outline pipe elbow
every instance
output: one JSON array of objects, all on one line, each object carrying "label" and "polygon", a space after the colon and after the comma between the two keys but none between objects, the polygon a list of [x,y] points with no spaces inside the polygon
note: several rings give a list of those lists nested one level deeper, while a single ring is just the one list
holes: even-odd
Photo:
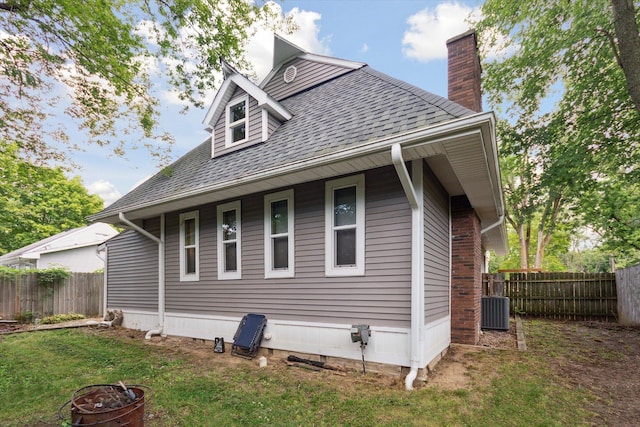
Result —
[{"label": "pipe elbow", "polygon": [[412,367],[410,371],[405,378],[405,388],[408,392],[409,391],[413,390],[413,385],[414,381],[417,377],[418,372],[418,368],[416,367]]},{"label": "pipe elbow", "polygon": [[161,335],[162,333],[162,329],[154,329],[148,331],[145,336],[145,340],[150,340],[152,336],[157,335]]}]

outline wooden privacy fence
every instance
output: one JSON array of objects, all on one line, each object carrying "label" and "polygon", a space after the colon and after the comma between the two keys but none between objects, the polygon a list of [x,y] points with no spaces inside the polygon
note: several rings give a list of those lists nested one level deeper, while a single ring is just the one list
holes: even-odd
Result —
[{"label": "wooden privacy fence", "polygon": [[640,325],[640,265],[629,267],[616,271],[616,278],[618,294],[618,315],[620,323],[634,325]]},{"label": "wooden privacy fence", "polygon": [[50,315],[72,313],[82,314],[88,317],[100,317],[102,312],[104,275],[100,273],[72,273],[71,277],[56,284],[52,288],[48,288],[38,283],[37,272],[25,274],[15,275],[4,275],[0,272],[0,315],[3,319],[30,318],[45,317]]},{"label": "wooden privacy fence", "polygon": [[617,301],[616,278],[614,273],[498,273],[498,274],[483,274],[483,295],[510,297],[510,312],[559,319],[588,320],[617,320]]}]

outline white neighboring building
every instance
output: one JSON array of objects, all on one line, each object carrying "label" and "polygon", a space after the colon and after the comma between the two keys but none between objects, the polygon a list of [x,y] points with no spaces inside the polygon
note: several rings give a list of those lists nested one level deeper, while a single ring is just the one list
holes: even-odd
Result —
[{"label": "white neighboring building", "polygon": [[43,269],[57,267],[67,267],[73,272],[93,272],[104,267],[104,260],[97,254],[98,246],[119,233],[116,229],[105,223],[94,223],[87,226],[69,230],[16,250],[0,257],[0,265],[20,269]]}]

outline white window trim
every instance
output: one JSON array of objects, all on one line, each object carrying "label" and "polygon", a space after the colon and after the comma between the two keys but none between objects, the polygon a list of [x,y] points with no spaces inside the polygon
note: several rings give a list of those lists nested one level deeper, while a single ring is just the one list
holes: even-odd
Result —
[{"label": "white window trim", "polygon": [[[180,234],[180,282],[193,281],[199,281],[199,212],[197,210],[180,214],[179,218]],[[185,247],[185,231],[184,224],[185,220],[189,220],[194,218],[195,228],[195,273],[185,273],[186,266]]]},{"label": "white window trim", "polygon": [[[265,278],[291,278],[295,276],[295,267],[294,263],[295,259],[294,210],[294,191],[291,189],[264,196],[264,228]],[[286,200],[288,209],[288,233],[286,234],[288,238],[288,269],[273,269],[272,238],[274,237],[271,233],[271,203]]]},{"label": "white window trim", "polygon": [[[233,99],[227,104],[225,118],[225,130],[226,134],[225,143],[226,148],[232,147],[247,142],[249,138],[249,98],[248,93],[244,95],[240,96]],[[245,116],[243,119],[233,122],[229,122],[231,115],[230,113],[231,107],[244,101],[245,103]],[[245,138],[234,142],[232,140],[232,128],[244,123],[245,125]]]},{"label": "white window trim", "polygon": [[[325,272],[326,276],[363,276],[365,273],[365,178],[364,173],[335,180],[325,182]],[[356,186],[356,266],[344,266],[340,267],[335,265],[334,201],[334,191],[343,188]]]},{"label": "white window trim", "polygon": [[[239,200],[217,206],[217,255],[218,279],[221,280],[237,280],[242,278],[241,265],[242,254],[241,245],[241,203]],[[224,244],[222,228],[223,212],[235,210],[236,214],[237,229],[236,230],[236,253],[237,271],[231,272],[226,272],[224,269],[225,261]]]}]

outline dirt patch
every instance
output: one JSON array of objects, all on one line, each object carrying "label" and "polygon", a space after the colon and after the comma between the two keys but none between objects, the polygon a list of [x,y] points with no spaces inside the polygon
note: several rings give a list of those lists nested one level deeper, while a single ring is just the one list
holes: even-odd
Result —
[{"label": "dirt patch", "polygon": [[[597,397],[589,405],[599,418],[594,425],[628,426],[640,424],[640,407],[638,403],[640,394],[640,327],[629,327],[607,322],[553,322],[553,328],[560,338],[564,336],[563,343],[566,347],[566,353],[550,358],[551,364],[567,381],[571,388],[587,388]],[[533,351],[537,350],[536,341],[532,339]]]},{"label": "dirt patch", "polygon": [[[477,346],[452,344],[448,351],[446,356],[437,364],[432,372],[430,372],[427,378],[427,387],[433,387],[448,390],[467,389],[471,389],[473,379],[470,372],[478,369],[478,361],[471,357],[470,354],[489,351],[517,351],[516,324],[515,319],[510,319],[510,325],[509,330],[505,331],[493,330],[485,330],[481,331],[480,341]],[[483,375],[485,381],[490,380],[491,374]]]}]

